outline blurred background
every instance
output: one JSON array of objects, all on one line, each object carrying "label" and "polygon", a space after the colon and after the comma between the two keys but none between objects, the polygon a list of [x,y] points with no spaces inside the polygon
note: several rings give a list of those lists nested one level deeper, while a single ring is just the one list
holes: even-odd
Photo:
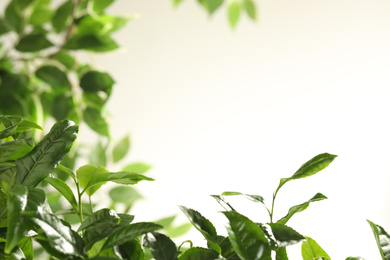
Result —
[{"label": "blurred background", "polygon": [[[348,256],[361,256],[367,259],[379,259],[379,253],[366,218],[390,230],[389,188],[390,176],[389,72],[390,66],[390,2],[383,0],[289,0],[257,1],[259,19],[255,24],[243,16],[235,30],[229,28],[225,8],[221,8],[210,18],[195,0],[184,0],[177,9],[167,0],[118,1],[110,6],[109,14],[136,14],[137,18],[115,36],[124,48],[110,55],[95,56],[96,64],[108,71],[117,81],[109,106],[112,136],[118,140],[128,132],[132,138],[131,159],[146,161],[154,166],[148,175],[156,178],[155,182],[139,183],[137,187],[147,199],[135,205],[133,212],[139,220],[150,220],[176,213],[186,220],[176,205],[183,205],[197,210],[214,223],[220,233],[224,234],[224,217],[218,211],[223,209],[208,195],[231,191],[262,195],[269,205],[280,178],[290,176],[305,162],[320,153],[328,152],[339,156],[327,169],[308,179],[290,182],[278,193],[275,212],[277,218],[285,216],[290,206],[305,202],[318,192],[328,196],[328,200],[314,203],[305,211],[292,218],[288,224],[301,233],[314,238],[333,259],[344,259]],[[231,203],[258,223],[268,221],[266,211],[259,205],[238,198]],[[184,236],[201,246],[205,243],[197,231]],[[300,245],[290,247],[289,259],[300,259]]]}]

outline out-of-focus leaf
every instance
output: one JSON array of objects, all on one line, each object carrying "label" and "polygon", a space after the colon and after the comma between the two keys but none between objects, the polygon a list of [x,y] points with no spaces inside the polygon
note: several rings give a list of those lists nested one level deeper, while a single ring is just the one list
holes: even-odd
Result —
[{"label": "out-of-focus leaf", "polygon": [[251,19],[255,21],[257,18],[257,10],[254,2],[252,1],[254,0],[244,0],[244,7],[246,12]]},{"label": "out-of-focus leaf", "polygon": [[114,147],[113,152],[113,160],[114,162],[118,162],[119,161],[125,157],[130,147],[130,140],[129,136],[126,136],[118,142]]},{"label": "out-of-focus leaf", "polygon": [[33,10],[29,18],[29,23],[35,26],[41,26],[51,20],[53,15],[53,10],[51,10],[49,5],[37,5]]},{"label": "out-of-focus leaf", "polygon": [[62,64],[68,69],[72,69],[75,65],[75,60],[68,52],[64,51],[61,51],[54,56],[51,57],[56,60]]},{"label": "out-of-focus leaf", "polygon": [[77,35],[72,36],[63,47],[66,49],[73,50],[78,50],[83,49],[88,51],[97,52],[106,52],[114,50],[118,48],[119,47],[117,43],[110,37],[106,35],[81,35],[75,34]]},{"label": "out-of-focus leaf", "polygon": [[79,22],[77,26],[77,35],[108,35],[118,30],[124,26],[129,21],[131,17],[124,17],[104,15],[98,16],[87,15],[82,17]]},{"label": "out-of-focus leaf", "polygon": [[269,246],[268,241],[261,228],[249,219],[235,211],[226,211],[222,213],[229,219],[228,233],[230,241],[236,253],[244,260],[271,260],[271,250]]},{"label": "out-of-focus leaf", "polygon": [[57,178],[48,177],[44,179],[47,182],[51,185],[64,196],[75,210],[77,210],[77,202],[73,193],[69,186],[63,181],[62,180]]},{"label": "out-of-focus leaf", "polygon": [[173,0],[173,2],[172,0],[173,4],[175,7],[179,5],[183,0]]},{"label": "out-of-focus leaf", "polygon": [[303,260],[309,260],[316,259],[321,257],[325,260],[330,260],[330,256],[321,248],[315,240],[309,237],[306,237],[307,240],[303,242],[301,248],[301,252]]},{"label": "out-of-focus leaf", "polygon": [[28,153],[33,149],[33,143],[32,139],[22,139],[18,140],[12,141],[1,144],[0,145],[0,162],[9,161],[13,161],[24,156]]},{"label": "out-of-focus leaf", "polygon": [[218,252],[212,249],[208,249],[199,247],[192,247],[184,252],[181,256],[180,254],[179,260],[200,260],[213,259],[217,259],[218,257]]},{"label": "out-of-focus leaf", "polygon": [[238,0],[230,0],[230,1],[228,5],[228,15],[230,26],[233,28],[235,28],[239,20],[241,12],[242,3]]},{"label": "out-of-focus leaf", "polygon": [[177,259],[178,255],[178,251],[174,242],[167,236],[163,234],[156,232],[151,232],[145,235],[143,244],[144,246],[149,248],[150,249],[153,256],[156,260],[173,260]]},{"label": "out-of-focus leaf", "polygon": [[103,13],[106,8],[114,2],[114,0],[93,0],[92,3],[92,8],[95,13],[99,14]]},{"label": "out-of-focus leaf", "polygon": [[197,211],[183,206],[179,206],[179,207],[182,211],[188,218],[195,228],[202,233],[202,234],[206,239],[208,243],[213,249],[219,253],[221,253],[221,249],[218,244],[217,239],[217,235],[216,230],[212,223],[206,218],[203,216]]},{"label": "out-of-focus leaf", "polygon": [[15,47],[15,49],[21,52],[36,52],[50,47],[54,45],[46,38],[45,34],[41,33],[32,33],[24,36],[20,39],[18,43]]},{"label": "out-of-focus leaf", "polygon": [[58,8],[53,16],[52,21],[52,25],[55,32],[59,33],[63,31],[69,25],[73,7],[73,0],[69,0],[65,2]]},{"label": "out-of-focus leaf", "polygon": [[66,73],[61,70],[57,67],[52,65],[42,65],[35,73],[35,75],[40,79],[48,84],[54,88],[61,88],[70,89],[71,85],[69,81]]},{"label": "out-of-focus leaf", "polygon": [[76,106],[74,102],[73,97],[70,95],[59,94],[59,95],[55,97],[53,101],[52,112],[53,117],[58,121],[60,121],[66,119],[70,119],[71,113]]},{"label": "out-of-focus leaf", "polygon": [[309,200],[308,201],[298,205],[291,207],[288,212],[286,216],[277,221],[277,223],[282,224],[286,224],[289,219],[296,213],[300,212],[304,210],[309,206],[311,202],[320,201],[326,199],[327,199],[327,197],[320,193],[318,193]]},{"label": "out-of-focus leaf", "polygon": [[40,183],[59,163],[68,151],[76,138],[79,127],[70,121],[65,120],[56,123],[49,132],[27,155],[20,159],[16,160],[17,172],[15,183],[31,187],[34,187]]},{"label": "out-of-focus leaf", "polygon": [[348,257],[344,260],[366,260],[364,258],[360,257]]},{"label": "out-of-focus leaf", "polygon": [[198,0],[198,2],[210,13],[208,14],[213,14],[214,12],[215,11],[220,7],[223,2],[223,0]]},{"label": "out-of-focus leaf", "polygon": [[15,32],[20,33],[23,31],[24,27],[23,17],[21,12],[18,7],[16,1],[10,1],[8,5],[5,10],[4,14],[5,20],[12,30],[17,31]]},{"label": "out-of-focus leaf", "polygon": [[140,162],[136,162],[138,163],[133,163],[129,164],[123,168],[123,171],[132,172],[142,174],[146,173],[151,167],[150,165]]},{"label": "out-of-focus leaf", "polygon": [[5,19],[0,17],[0,36],[7,33],[12,29],[10,25],[9,25]]},{"label": "out-of-focus leaf", "polygon": [[83,75],[80,80],[80,86],[84,91],[89,92],[95,92],[102,91],[110,95],[114,81],[110,75],[106,73],[97,71],[89,71]]},{"label": "out-of-focus leaf", "polygon": [[179,237],[185,234],[191,230],[192,226],[192,224],[190,223],[183,223],[185,224],[180,224],[182,225],[168,227],[166,230],[166,234],[170,237],[172,238]]},{"label": "out-of-focus leaf", "polygon": [[100,140],[92,150],[90,154],[89,159],[91,164],[99,166],[103,166],[105,167],[107,162],[106,155],[107,145],[104,145]]},{"label": "out-of-focus leaf", "polygon": [[316,156],[302,165],[291,177],[287,178],[282,178],[278,187],[276,191],[276,194],[280,188],[287,182],[293,180],[304,178],[311,176],[326,168],[337,156],[338,155],[327,154],[329,153],[324,153]]},{"label": "out-of-focus leaf", "polygon": [[87,108],[83,110],[83,116],[84,120],[90,128],[99,134],[103,136],[109,137],[109,127],[107,122],[103,117],[100,110],[97,109],[92,107],[87,107]]},{"label": "out-of-focus leaf", "polygon": [[373,232],[376,242],[382,258],[382,260],[389,260],[390,258],[390,237],[388,233],[384,230],[384,228],[374,223],[369,220],[367,220]]},{"label": "out-of-focus leaf", "polygon": [[[137,190],[130,186],[119,186],[113,188],[109,191],[109,195],[113,202],[117,202],[121,203],[130,204],[134,203],[137,200],[143,198]],[[163,224],[157,222],[157,224],[160,224],[164,226]]]}]

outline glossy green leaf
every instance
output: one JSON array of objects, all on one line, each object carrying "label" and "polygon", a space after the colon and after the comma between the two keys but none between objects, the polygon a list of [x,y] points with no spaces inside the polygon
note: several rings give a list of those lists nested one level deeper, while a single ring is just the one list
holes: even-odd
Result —
[{"label": "glossy green leaf", "polygon": [[221,5],[223,2],[223,0],[198,0],[198,2],[210,13],[208,14],[213,14]]},{"label": "glossy green leaf", "polygon": [[306,237],[307,240],[302,243],[301,250],[301,255],[302,253],[303,260],[309,260],[316,259],[320,257],[324,258],[324,260],[328,259],[329,260],[330,260],[330,256],[321,248],[315,240],[309,237]]},{"label": "glossy green leaf", "polygon": [[73,193],[69,186],[63,181],[62,180],[57,178],[48,177],[44,179],[47,182],[51,185],[64,196],[65,199],[68,200],[68,201],[75,210],[77,210],[77,202]]},{"label": "glossy green leaf", "polygon": [[37,77],[51,86],[55,88],[65,88],[70,90],[71,86],[66,73],[58,68],[58,67],[51,65],[43,65],[34,73]]},{"label": "glossy green leaf", "polygon": [[278,223],[281,224],[286,224],[289,219],[295,214],[304,210],[309,206],[311,202],[320,201],[326,199],[327,199],[327,197],[320,193],[318,193],[309,200],[308,201],[298,205],[291,207],[288,212],[286,216],[285,216],[276,222]]},{"label": "glossy green leaf", "polygon": [[15,49],[21,52],[36,52],[50,47],[54,45],[46,38],[45,34],[41,33],[32,33],[26,35],[21,38],[15,47]]},{"label": "glossy green leaf", "polygon": [[118,48],[119,47],[117,43],[110,37],[106,35],[80,35],[76,34],[70,38],[64,46],[65,49],[74,50],[79,50],[81,49],[94,52],[106,52],[114,50]]},{"label": "glossy green leaf", "polygon": [[24,28],[23,17],[21,12],[18,8],[16,1],[10,1],[6,8],[5,9],[4,14],[5,20],[12,30],[16,31],[16,32],[20,33],[22,32]]},{"label": "glossy green leaf", "polygon": [[161,228],[163,227],[154,223],[144,222],[139,222],[141,223],[136,223],[124,226],[117,230],[108,237],[104,244],[102,248],[102,250],[115,246],[118,246],[123,244],[137,237],[156,230]]},{"label": "glossy green leaf", "polygon": [[329,153],[324,153],[316,156],[301,166],[291,177],[287,178],[282,178],[278,187],[276,191],[277,194],[277,192],[285,183],[289,181],[308,177],[313,175],[326,168],[337,156],[338,155],[327,154]]},{"label": "glossy green leaf", "polygon": [[92,3],[92,9],[95,13],[99,14],[103,13],[106,8],[114,2],[114,0],[93,0]]},{"label": "glossy green leaf", "polygon": [[272,233],[278,247],[284,247],[296,244],[301,242],[305,240],[306,238],[290,227],[287,226],[283,224],[273,223],[268,223],[267,225],[271,227]]},{"label": "glossy green leaf", "polygon": [[34,122],[30,121],[31,120],[22,119],[17,125],[16,133],[17,132],[24,132],[30,129],[36,129],[43,130],[43,128]]},{"label": "glossy green leaf", "polygon": [[143,244],[144,246],[149,248],[150,249],[153,256],[156,260],[173,260],[177,259],[178,255],[178,251],[174,242],[167,236],[163,234],[156,232],[151,232],[145,235]]},{"label": "glossy green leaf", "polygon": [[227,229],[230,241],[236,253],[244,260],[271,260],[271,250],[268,241],[261,228],[249,219],[235,211],[226,211],[222,213],[229,219],[229,225]]},{"label": "glossy green leaf", "polygon": [[228,15],[230,26],[233,28],[235,28],[239,20],[241,12],[242,5],[240,1],[238,0],[230,0],[230,1],[228,5]]},{"label": "glossy green leaf", "polygon": [[126,136],[118,142],[114,147],[113,152],[113,161],[116,162],[117,162],[124,158],[129,150],[130,146],[130,140],[129,136]]},{"label": "glossy green leaf", "polygon": [[152,166],[149,165],[141,162],[136,162],[138,163],[133,163],[126,165],[123,169],[123,171],[132,172],[142,174],[146,173]]},{"label": "glossy green leaf", "polygon": [[107,162],[106,154],[107,146],[102,143],[102,141],[99,141],[93,149],[91,149],[89,160],[91,164],[99,166],[106,166]]},{"label": "glossy green leaf", "polygon": [[384,228],[374,223],[369,220],[367,220],[373,232],[376,242],[382,258],[382,260],[389,260],[390,258],[390,237],[388,233],[384,230]]},{"label": "glossy green leaf", "polygon": [[83,110],[83,117],[86,124],[93,130],[99,134],[103,136],[109,137],[109,128],[108,124],[106,120],[102,115],[100,110],[91,107],[87,107],[87,108]]},{"label": "glossy green leaf", "polygon": [[279,247],[281,248],[277,248],[275,252],[276,254],[275,256],[275,260],[288,260],[287,251],[286,252],[286,247]]},{"label": "glossy green leaf", "polygon": [[144,251],[137,239],[133,239],[119,246],[119,250],[123,258],[127,259],[136,260],[144,260],[145,258]]},{"label": "glossy green leaf", "polygon": [[213,260],[218,258],[218,252],[215,251],[215,250],[198,247],[192,247],[184,252],[181,256],[180,254],[179,260],[209,260],[213,259]]},{"label": "glossy green leaf", "polygon": [[24,156],[28,153],[33,149],[33,143],[32,139],[19,139],[21,140],[17,140],[4,143],[0,144],[0,162],[9,161],[13,161]]},{"label": "glossy green leaf", "polygon": [[70,121],[65,120],[56,123],[49,132],[33,149],[33,150],[21,159],[16,160],[17,172],[15,183],[31,187],[34,187],[40,183],[43,179],[47,177],[52,170],[56,167],[68,151],[76,138],[79,127]]},{"label": "glossy green leaf", "polygon": [[232,211],[236,211],[222,196],[218,195],[209,195],[213,198],[225,209],[226,209],[225,205],[226,206]]},{"label": "glossy green leaf", "polygon": [[206,239],[208,243],[212,248],[213,249],[219,253],[221,253],[221,249],[218,244],[217,239],[217,235],[216,230],[212,223],[206,218],[203,216],[197,211],[183,206],[178,206],[181,210],[188,218],[195,228],[202,233],[202,234]]},{"label": "glossy green leaf", "polygon": [[114,81],[111,76],[107,73],[96,71],[88,71],[81,77],[80,82],[80,86],[84,91],[89,92],[96,92],[101,91],[105,92],[109,95],[110,95]]},{"label": "glossy green leaf", "polygon": [[71,0],[67,0],[69,1],[66,1],[58,8],[53,16],[52,21],[52,25],[55,32],[59,33],[63,31],[69,25],[71,21],[70,22],[73,6],[73,1]]},{"label": "glossy green leaf", "polygon": [[70,176],[75,182],[76,184],[77,180],[76,176],[73,172],[73,171],[66,167],[60,164],[58,166],[57,164],[56,170],[60,171]]},{"label": "glossy green leaf", "polygon": [[253,0],[244,0],[244,6],[245,10],[248,15],[252,20],[256,20],[257,18],[257,10],[255,4]]},{"label": "glossy green leaf", "polygon": [[[124,203],[128,205],[133,203],[137,200],[142,198],[141,194],[135,189],[133,187],[129,186],[118,186],[113,188],[109,191],[109,195],[112,201],[118,203]],[[159,224],[163,225],[164,224],[158,223]]]},{"label": "glossy green leaf", "polygon": [[103,167],[98,167],[91,165],[85,165],[81,167],[76,171],[77,180],[78,179],[80,184],[84,189],[88,195],[90,196],[96,192],[101,186],[104,182],[99,184],[95,184],[95,186],[94,187],[90,189],[86,189],[92,178],[95,174],[99,174],[100,175],[104,173],[108,173],[108,171]]},{"label": "glossy green leaf", "polygon": [[52,58],[56,60],[66,67],[67,69],[71,69],[75,66],[76,62],[73,56],[72,56],[67,52],[65,51],[61,51],[55,55],[50,58]]},{"label": "glossy green leaf", "polygon": [[34,254],[32,241],[31,237],[26,237],[19,242],[18,247],[20,248],[24,255],[24,259],[27,260],[33,260],[34,258]]},{"label": "glossy green leaf", "polygon": [[99,229],[102,231],[116,225],[120,222],[120,218],[119,217],[114,210],[105,208],[104,208],[95,212],[87,218],[83,222],[78,229],[78,231],[90,229]]},{"label": "glossy green leaf", "polygon": [[258,202],[264,204],[264,198],[262,196],[258,195],[246,194],[239,192],[235,192],[227,191],[229,192],[224,192],[220,195],[225,196],[234,196],[241,195],[254,202]]}]

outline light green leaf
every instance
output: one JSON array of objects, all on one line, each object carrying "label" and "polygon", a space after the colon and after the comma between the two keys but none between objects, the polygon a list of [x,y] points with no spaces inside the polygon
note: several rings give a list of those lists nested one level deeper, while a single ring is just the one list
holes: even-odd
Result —
[{"label": "light green leaf", "polygon": [[99,14],[103,13],[106,8],[114,2],[114,0],[93,0],[92,3],[92,8],[95,13]]},{"label": "light green leaf", "polygon": [[28,153],[33,149],[33,143],[32,139],[19,139],[21,140],[17,140],[4,143],[0,144],[0,162],[9,161],[13,161],[24,156]]},{"label": "light green leaf", "polygon": [[109,127],[107,121],[103,117],[100,110],[97,109],[92,107],[87,107],[87,108],[83,110],[83,117],[86,124],[93,130],[99,134],[106,137],[109,137]]},{"label": "light green leaf", "polygon": [[36,52],[50,47],[54,45],[46,38],[45,34],[41,33],[32,33],[24,36],[20,39],[18,43],[15,47],[15,49],[21,52]]},{"label": "light green leaf", "polygon": [[321,248],[315,240],[309,237],[306,237],[307,240],[303,242],[301,248],[301,252],[303,259],[304,260],[309,260],[316,259],[320,257],[324,258],[324,260],[326,259],[330,260],[330,256]]},{"label": "light green leaf", "polygon": [[108,35],[116,31],[125,26],[127,22],[132,18],[130,17],[122,17],[105,15],[97,16],[87,15],[83,17],[77,26],[77,35]]},{"label": "light green leaf", "polygon": [[219,253],[221,253],[221,249],[218,244],[217,239],[217,235],[216,230],[212,223],[206,218],[203,216],[197,211],[183,206],[179,206],[179,207],[182,211],[188,218],[195,228],[202,233],[202,234],[206,239],[208,243],[212,248],[213,249]]},{"label": "light green leaf", "polygon": [[80,184],[84,189],[83,193],[84,192],[86,191],[86,193],[90,196],[96,192],[101,186],[104,182],[98,185],[96,184],[93,188],[89,189],[86,189],[92,178],[95,174],[99,174],[108,173],[108,171],[104,168],[106,167],[98,167],[91,165],[84,165],[77,170],[76,173],[77,178]]},{"label": "light green leaf", "polygon": [[65,30],[68,25],[69,25],[71,21],[71,17],[73,6],[73,0],[69,0],[65,2],[58,8],[53,16],[52,21],[52,25],[55,32],[59,33]]},{"label": "light green leaf", "polygon": [[156,232],[151,232],[145,235],[143,244],[144,246],[149,248],[150,249],[153,256],[156,260],[173,260],[177,259],[178,255],[178,251],[174,242],[167,236],[163,234]]},{"label": "light green leaf", "polygon": [[327,154],[329,153],[324,153],[316,156],[311,159],[301,166],[291,177],[287,178],[282,178],[278,187],[275,193],[277,193],[280,188],[287,182],[293,180],[304,178],[311,176],[326,168],[337,156],[338,155]]},{"label": "light green leaf", "polygon": [[78,126],[71,121],[64,120],[56,123],[49,132],[27,155],[20,159],[16,160],[17,172],[15,183],[31,187],[34,187],[47,177],[51,171],[55,168],[70,149],[77,135],[78,130]]},{"label": "light green leaf", "polygon": [[66,73],[61,70],[57,67],[52,65],[42,65],[35,73],[35,75],[40,79],[48,84],[54,88],[60,88],[71,89],[71,85],[69,81]]},{"label": "light green leaf", "polygon": [[60,164],[58,166],[57,164],[56,170],[58,170],[70,176],[75,182],[76,183],[77,183],[77,179],[75,173],[74,175],[73,171],[66,167]]},{"label": "light green leaf", "polygon": [[211,249],[209,249],[198,247],[192,247],[184,252],[181,256],[180,254],[179,260],[200,260],[213,259],[213,260],[218,258],[218,252],[215,251]]},{"label": "light green leaf", "polygon": [[48,177],[44,179],[47,182],[51,185],[64,196],[65,199],[68,200],[68,201],[75,210],[77,210],[77,202],[73,193],[69,186],[63,181],[60,179],[49,177]]},{"label": "light green leaf", "polygon": [[298,205],[291,207],[288,212],[286,216],[285,216],[276,222],[278,223],[281,224],[286,224],[289,219],[295,214],[304,210],[309,206],[311,202],[320,201],[326,199],[327,199],[327,197],[320,193],[318,193],[309,200],[308,201]]},{"label": "light green leaf", "polygon": [[146,173],[152,166],[149,165],[141,162],[139,162],[135,163],[129,164],[123,168],[123,171],[132,172],[142,174]]},{"label": "light green leaf", "polygon": [[136,223],[124,226],[117,230],[108,237],[104,244],[102,248],[102,250],[115,246],[118,246],[123,244],[137,237],[142,235],[156,230],[161,228],[163,227],[154,223],[144,222],[139,222],[141,223]]},{"label": "light green leaf", "polygon": [[390,237],[388,233],[384,230],[384,228],[374,223],[369,220],[367,220],[373,232],[376,242],[382,258],[382,260],[389,260],[390,258]]},{"label": "light green leaf", "polygon": [[173,4],[175,7],[179,5],[183,0],[173,0]]},{"label": "light green leaf", "polygon": [[223,2],[223,0],[198,0],[198,2],[210,13],[208,14],[213,14],[221,5]]},{"label": "light green leaf", "polygon": [[255,4],[253,0],[244,0],[244,7],[246,12],[251,19],[255,21],[257,18],[257,13]]},{"label": "light green leaf", "polygon": [[166,228],[166,234],[170,237],[172,238],[179,237],[185,234],[190,231],[192,227],[193,227],[191,223],[185,223],[177,226],[173,226]]},{"label": "light green leaf", "polygon": [[226,211],[222,213],[229,219],[228,233],[230,241],[235,251],[239,256],[243,260],[271,260],[271,250],[266,237],[261,228],[256,224],[246,217],[234,211]]},{"label": "light green leaf", "polygon": [[113,202],[117,203],[124,203],[128,205],[133,203],[137,200],[143,198],[137,190],[130,186],[118,186],[113,188],[109,191],[109,195]]},{"label": "light green leaf", "polygon": [[107,145],[103,145],[103,144],[100,140],[92,150],[91,150],[89,158],[91,164],[99,166],[103,166],[105,167],[107,162],[106,155]]},{"label": "light green leaf", "polygon": [[230,26],[233,28],[235,28],[240,17],[242,4],[241,3],[239,0],[230,0],[229,4],[228,5],[228,15]]},{"label": "light green leaf", "polygon": [[130,146],[130,140],[129,136],[126,136],[118,142],[115,146],[113,150],[113,160],[115,163],[123,159],[129,150]]},{"label": "light green leaf", "polygon": [[38,6],[34,8],[29,18],[29,23],[35,26],[41,26],[51,20],[53,15],[53,10],[51,10],[49,5],[38,5]]}]

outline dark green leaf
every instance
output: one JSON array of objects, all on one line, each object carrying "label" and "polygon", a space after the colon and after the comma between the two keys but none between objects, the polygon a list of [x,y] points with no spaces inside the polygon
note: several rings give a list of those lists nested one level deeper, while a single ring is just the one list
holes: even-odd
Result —
[{"label": "dark green leaf", "polygon": [[106,93],[100,91],[98,92],[88,92],[84,91],[82,94],[83,101],[84,101],[87,107],[91,107],[98,110],[100,112],[107,101],[109,97]]},{"label": "dark green leaf", "polygon": [[156,260],[173,260],[177,259],[178,253],[175,243],[168,237],[166,235],[156,232],[151,232],[147,234],[146,234],[144,238],[144,242],[143,244],[144,246],[149,248],[150,249],[153,256]]},{"label": "dark green leaf", "polygon": [[43,65],[34,73],[37,77],[51,86],[55,88],[63,88],[70,89],[71,85],[69,81],[66,73],[61,70],[57,67],[52,65]]},{"label": "dark green leaf", "polygon": [[300,212],[304,210],[309,206],[311,202],[320,201],[326,199],[327,199],[327,197],[320,193],[318,193],[309,200],[308,201],[298,205],[291,207],[288,212],[286,216],[285,216],[276,222],[280,224],[286,224],[289,219],[296,213]]},{"label": "dark green leaf", "polygon": [[228,232],[230,241],[236,253],[244,260],[271,260],[271,250],[268,241],[261,228],[249,219],[235,211],[226,211],[222,212],[229,220]]},{"label": "dark green leaf", "polygon": [[303,260],[309,260],[316,259],[320,257],[324,258],[324,260],[327,259],[331,260],[330,259],[329,255],[321,248],[315,240],[309,237],[306,237],[307,240],[303,242],[301,248],[301,252]]},{"label": "dark green leaf", "polygon": [[52,25],[55,32],[59,33],[66,29],[66,27],[70,25],[71,20],[71,16],[73,7],[73,0],[69,0],[65,2],[58,8],[53,16],[52,21]]},{"label": "dark green leaf", "polygon": [[77,209],[77,202],[73,193],[69,186],[66,183],[60,179],[49,177],[45,178],[46,183],[47,182],[51,185],[62,194],[65,198],[71,205],[76,211]]},{"label": "dark green leaf", "polygon": [[288,260],[287,251],[286,252],[286,247],[280,247],[282,248],[277,248],[276,251],[276,256],[275,260]]},{"label": "dark green leaf", "polygon": [[116,162],[117,162],[124,158],[128,151],[130,147],[130,141],[129,136],[126,136],[116,144],[113,150],[113,161]]},{"label": "dark green leaf", "polygon": [[140,162],[136,163],[133,163],[128,165],[123,168],[123,171],[139,173],[139,174],[143,174],[147,172],[151,167],[150,165]]},{"label": "dark green leaf", "polygon": [[12,141],[1,144],[0,145],[0,162],[9,161],[13,161],[24,156],[28,153],[33,149],[33,146],[32,139],[22,139],[18,140]]},{"label": "dark green leaf", "polygon": [[106,73],[97,71],[89,71],[83,75],[80,80],[80,86],[84,91],[89,92],[95,92],[102,91],[110,95],[114,81],[110,75]]},{"label": "dark green leaf", "polygon": [[344,260],[366,260],[364,258],[360,257],[348,257]]},{"label": "dark green leaf", "polygon": [[313,175],[326,168],[337,156],[338,155],[327,154],[329,153],[324,153],[316,156],[301,166],[291,177],[287,178],[282,178],[278,187],[276,191],[276,192],[287,182],[291,180],[294,180],[308,177]]},{"label": "dark green leaf", "polygon": [[43,130],[43,128],[34,122],[24,119],[23,119],[18,123],[17,127],[16,132],[24,132],[30,129],[36,129]]},{"label": "dark green leaf", "polygon": [[[0,188],[1,186],[3,192],[7,193],[9,189],[13,186],[15,180],[16,172],[16,168],[14,164],[11,164],[3,163],[1,164],[0,165]],[[5,208],[1,208],[0,211],[5,210]],[[5,195],[0,192],[0,195],[4,195],[5,197]],[[0,196],[2,198],[4,197]],[[0,226],[1,228],[1,224]]]},{"label": "dark green leaf", "polygon": [[240,17],[242,4],[237,0],[233,0],[229,2],[228,9],[228,15],[230,26],[233,28],[235,28]]},{"label": "dark green leaf", "polygon": [[305,237],[300,234],[293,229],[285,225],[276,223],[271,223],[267,224],[271,227],[272,233],[278,247],[284,247],[299,243],[306,239],[305,238]]},{"label": "dark green leaf", "polygon": [[192,247],[184,252],[181,256],[180,254],[179,260],[213,260],[218,258],[218,252],[215,251],[215,250],[197,247]]},{"label": "dark green leaf", "polygon": [[103,117],[100,110],[91,107],[87,107],[84,111],[83,109],[83,114],[84,120],[90,128],[99,134],[103,136],[109,137],[109,127],[107,122]]},{"label": "dark green leaf", "polygon": [[78,231],[84,230],[93,229],[98,232],[101,233],[105,230],[117,225],[120,221],[119,217],[114,210],[105,208],[99,210],[95,212],[87,218],[83,222],[78,229]]},{"label": "dark green leaf", "polygon": [[156,230],[162,228],[161,226],[154,223],[144,222],[139,222],[141,223],[136,223],[124,226],[117,230],[108,237],[104,244],[102,248],[102,250],[115,246],[118,246],[123,244],[137,237],[142,235]]},{"label": "dark green leaf", "polygon": [[223,0],[198,0],[199,3],[211,14],[220,7],[223,2]]},{"label": "dark green leaf", "polygon": [[54,45],[46,38],[45,34],[41,33],[32,33],[24,36],[23,36],[15,47],[15,49],[21,52],[34,52],[42,50],[52,46]]},{"label": "dark green leaf", "polygon": [[137,239],[133,239],[133,240],[127,242],[120,246],[119,245],[119,250],[123,258],[124,257],[125,259],[138,260],[144,260],[145,258],[143,249]]},{"label": "dark green leaf", "polygon": [[202,233],[202,234],[206,239],[208,243],[212,248],[213,249],[219,253],[221,253],[221,249],[218,244],[217,239],[217,235],[216,230],[212,223],[206,218],[199,213],[199,212],[189,208],[187,208],[183,206],[179,206],[179,207],[188,218],[195,228]]},{"label": "dark green leaf", "polygon": [[59,163],[68,151],[76,138],[78,130],[78,126],[73,123],[74,122],[64,120],[56,123],[49,132],[33,149],[33,150],[21,159],[16,160],[17,172],[15,183],[31,187],[34,187],[40,183]]},{"label": "dark green leaf", "polygon": [[65,120],[63,119],[68,119],[69,115],[71,115],[72,110],[77,106],[74,102],[73,97],[69,95],[59,94],[59,95],[55,97],[53,101],[52,112],[53,117],[58,121]]},{"label": "dark green leaf", "polygon": [[253,0],[244,0],[244,5],[246,12],[248,15],[252,20],[256,20],[257,18],[257,13],[255,3],[254,4]]},{"label": "dark green leaf", "polygon": [[115,1],[113,0],[93,0],[92,3],[92,7],[94,12],[98,14],[99,14],[103,13],[106,8]]},{"label": "dark green leaf", "polygon": [[5,10],[4,14],[5,20],[12,30],[17,31],[15,32],[20,33],[23,31],[24,27],[24,21],[23,16],[20,10],[19,11],[16,2],[17,1],[10,1],[8,5]]},{"label": "dark green leaf", "polygon": [[388,233],[380,226],[374,223],[369,220],[367,220],[373,232],[376,242],[382,258],[382,260],[389,260],[390,258],[390,237]]},{"label": "dark green leaf", "polygon": [[64,46],[65,49],[73,50],[77,50],[82,49],[94,52],[106,52],[114,50],[118,48],[119,47],[115,41],[110,37],[106,35],[80,35],[76,34],[68,40],[68,41]]},{"label": "dark green leaf", "polygon": [[75,60],[69,53],[65,51],[62,51],[51,57],[56,60],[62,64],[68,69],[72,69],[75,65],[76,64]]},{"label": "dark green leaf", "polygon": [[6,20],[0,17],[0,36],[7,33],[12,29],[10,25],[8,24]]},{"label": "dark green leaf", "polygon": [[[130,204],[134,203],[137,200],[143,198],[137,190],[130,186],[119,186],[113,188],[109,191],[109,195],[113,202],[117,202],[121,203]],[[164,225],[160,223],[157,224],[160,224],[164,226]]]},{"label": "dark green leaf", "polygon": [[130,17],[119,17],[106,15],[96,16],[88,15],[84,15],[80,20],[77,26],[77,35],[108,35],[116,31],[125,26],[130,19]]}]

